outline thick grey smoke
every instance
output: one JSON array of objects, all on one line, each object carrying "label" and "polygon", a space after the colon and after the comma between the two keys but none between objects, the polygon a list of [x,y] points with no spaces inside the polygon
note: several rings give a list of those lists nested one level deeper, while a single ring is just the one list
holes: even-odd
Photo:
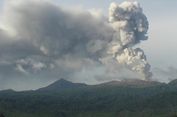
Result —
[{"label": "thick grey smoke", "polygon": [[146,40],[147,40],[147,38],[146,34],[148,30],[148,22],[146,17],[143,13],[142,9],[139,4],[138,2],[124,2],[121,4],[112,3],[109,10],[109,21],[111,22],[114,29],[116,33],[114,34],[114,38],[111,44],[109,53],[113,55],[113,56],[117,61],[118,63],[123,64],[129,68],[130,69],[137,72],[141,73],[146,80],[150,78],[152,74],[150,71],[150,66],[147,61],[144,53],[142,49],[138,48],[134,49],[133,46],[141,41]]},{"label": "thick grey smoke", "polygon": [[[5,88],[18,81],[27,81],[32,78],[35,82],[37,78],[41,82],[40,87],[41,86],[52,79],[62,78],[60,77],[68,78],[75,81],[75,77],[83,77],[87,75],[93,77],[98,77],[96,79],[101,76],[116,78],[124,76],[121,72],[124,71],[134,72],[140,73],[146,79],[151,76],[150,67],[142,50],[138,48],[134,49],[133,46],[142,40],[146,40],[147,38],[146,34],[148,29],[148,23],[146,17],[143,13],[141,8],[137,2],[125,2],[119,5],[114,3],[110,6],[110,14],[109,18],[101,17],[95,13],[90,13],[90,11],[74,10],[68,10],[60,7],[49,1],[43,0],[8,0],[5,4],[0,17],[0,82],[3,82],[0,88]],[[82,81],[89,81],[89,78],[82,78],[85,80],[79,79]],[[26,87],[33,87],[32,83],[31,86]]]}]

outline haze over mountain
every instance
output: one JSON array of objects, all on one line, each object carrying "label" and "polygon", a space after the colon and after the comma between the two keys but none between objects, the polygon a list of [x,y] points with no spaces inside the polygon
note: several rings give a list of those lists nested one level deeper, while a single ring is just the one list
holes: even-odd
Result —
[{"label": "haze over mountain", "polygon": [[93,10],[76,9],[72,8],[66,8],[48,0],[9,0],[4,2],[4,6],[0,18],[0,83],[3,82],[0,86],[0,88],[5,89],[16,86],[17,87],[29,87],[33,88],[34,86],[38,88],[48,83],[56,80],[58,76],[69,79],[72,81],[80,81],[92,84],[99,83],[99,78],[103,79],[100,81],[116,79],[122,80],[123,76],[130,78],[135,78],[143,80],[151,80],[152,78],[151,66],[148,61],[143,49],[138,46],[137,45],[144,41],[148,40],[148,35],[149,23],[147,18],[142,9],[141,5],[135,1],[126,1],[122,3],[111,3],[108,10],[109,14],[106,16]]},{"label": "haze over mountain", "polygon": [[[142,5],[135,1],[127,1],[110,3],[110,1],[104,0],[102,5],[97,1],[83,1],[78,0],[73,2],[72,0],[63,1],[59,0],[4,0],[3,5],[1,0],[0,5],[1,9],[0,22],[0,89],[7,89],[12,88],[16,90],[22,90],[37,89],[57,80],[58,77],[66,78],[74,82],[82,82],[92,84],[115,80],[122,80],[125,78],[134,79],[132,78],[164,82],[168,82],[176,78],[177,73],[177,69],[171,66],[175,63],[174,53],[176,46],[174,42],[169,40],[174,39],[169,36],[175,35],[174,30],[167,31],[165,28],[177,27],[177,26],[171,24],[176,21],[172,14],[176,1],[166,2],[168,1],[153,1],[154,5],[147,1],[139,0]],[[163,13],[169,13],[168,17],[162,18],[159,20],[156,19],[163,9],[159,10],[154,9],[156,5],[160,7],[167,5]],[[83,8],[75,8],[73,5],[78,3],[82,3],[84,4]],[[167,32],[165,33],[159,33],[161,38],[157,38],[151,35],[153,34],[157,35],[160,31]],[[158,57],[166,54],[172,55],[170,57],[166,56],[161,58]],[[156,68],[162,65],[166,63],[165,67]],[[163,23],[166,18],[171,21]],[[170,46],[166,45],[168,40],[171,43]],[[98,10],[98,5],[104,12]],[[168,37],[164,35],[168,32]],[[171,65],[168,69],[167,64]],[[167,52],[169,48],[171,52]],[[151,14],[157,13],[151,16]],[[156,66],[153,64],[159,64]],[[157,12],[152,12],[153,10]]]},{"label": "haze over mountain", "polygon": [[[177,117],[177,69],[174,67],[176,62],[176,41],[170,42],[171,38],[177,37],[176,33],[174,29],[177,20],[175,14],[177,7],[176,1],[155,1],[151,0],[125,1],[121,3],[115,2],[109,3],[113,0],[102,0],[100,1],[88,0],[11,0],[0,0],[0,117]],[[104,6],[106,2],[110,4],[103,8],[104,14],[97,6]],[[82,3],[88,3],[92,8],[82,7]],[[153,38],[152,34],[158,34],[160,32],[160,38]],[[145,4],[147,10],[143,10],[141,3]],[[71,5],[81,3],[76,8]],[[64,3],[73,3],[65,6]],[[160,9],[164,5],[164,10]],[[157,16],[162,13],[162,17]],[[167,22],[162,22],[167,18]],[[155,28],[152,24],[157,24]],[[151,21],[154,17],[155,21]]]}]

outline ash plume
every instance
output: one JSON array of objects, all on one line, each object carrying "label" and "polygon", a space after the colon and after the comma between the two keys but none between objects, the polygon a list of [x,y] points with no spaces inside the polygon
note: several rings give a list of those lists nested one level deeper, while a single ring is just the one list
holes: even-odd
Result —
[{"label": "ash plume", "polygon": [[[141,74],[141,78],[147,80],[151,77],[150,66],[142,49],[138,48],[134,48],[134,45],[148,39],[146,35],[148,28],[148,22],[146,17],[143,13],[142,9],[137,2],[124,2],[121,4],[111,3],[109,10],[109,18],[106,17],[93,11],[89,11],[74,9],[70,10],[61,7],[47,0],[10,0],[5,2],[0,18],[0,81],[4,82],[0,88],[6,88],[6,86],[16,87],[10,84],[18,84],[18,81],[22,81],[26,82],[26,79],[32,79],[33,83],[37,86],[36,79],[41,79],[38,81],[42,81],[41,85],[58,78],[59,77],[66,78],[75,81],[79,76],[84,78],[78,80],[92,82],[98,81],[83,77],[92,74],[91,76],[95,77],[98,75],[117,77],[118,78],[123,76],[121,75],[122,69],[126,69],[135,74]],[[31,84],[27,83],[28,87],[33,87]]]},{"label": "ash plume", "polygon": [[146,17],[143,13],[143,11],[138,2],[123,2],[123,3],[119,5],[120,4],[113,3],[110,5],[109,12],[109,20],[111,23],[115,31],[113,42],[112,42],[109,53],[116,59],[118,63],[123,64],[128,68],[134,71],[138,72],[142,74],[144,79],[146,80],[150,78],[152,74],[150,71],[150,66],[146,59],[146,57],[142,49],[138,48],[134,49],[133,46],[140,42],[140,41],[147,40],[147,36],[146,36],[148,29],[148,22]]}]

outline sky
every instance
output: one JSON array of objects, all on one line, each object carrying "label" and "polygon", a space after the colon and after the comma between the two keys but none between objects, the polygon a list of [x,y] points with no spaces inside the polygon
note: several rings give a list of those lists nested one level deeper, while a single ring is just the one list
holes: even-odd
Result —
[{"label": "sky", "polygon": [[[167,67],[172,66],[177,67],[176,61],[177,59],[177,49],[176,45],[177,41],[177,37],[176,33],[177,29],[177,16],[175,13],[177,10],[177,1],[175,0],[169,0],[171,1],[165,0],[137,0],[141,5],[143,8],[143,10],[147,17],[150,25],[150,28],[148,32],[149,34],[149,40],[145,42],[141,45],[140,46],[145,49],[147,55],[150,62],[150,63],[154,65],[151,67]],[[64,0],[66,1],[60,0],[55,0],[59,5],[66,6],[76,6],[81,7],[87,9],[91,9],[93,8],[102,10],[105,15],[109,14],[108,13],[108,8],[111,2],[115,2],[120,3],[125,0],[98,0],[94,1],[90,0]],[[130,0],[128,1],[132,1],[134,0]]]},{"label": "sky", "polygon": [[[11,88],[17,90],[21,90],[36,89],[47,85],[61,78],[75,82],[80,82],[92,84],[114,80],[120,80],[124,78],[129,78],[149,79],[151,72],[153,74],[151,79],[163,82],[169,82],[169,81],[177,78],[177,45],[176,47],[177,37],[176,33],[177,29],[177,15],[175,14],[177,10],[177,1],[173,0],[168,1],[166,0],[137,0],[143,9],[143,15],[140,11],[139,16],[146,22],[145,15],[149,23],[148,40],[144,41],[144,37],[134,39],[137,40],[121,46],[136,55],[134,59],[131,55],[130,57],[132,61],[127,61],[126,55],[123,51],[113,52],[110,54],[123,53],[114,58],[120,63],[116,63],[107,55],[107,51],[114,48],[113,43],[110,36],[116,31],[111,27],[122,28],[119,26],[117,27],[116,22],[121,23],[115,18],[110,27],[110,24],[105,22],[109,16],[108,15],[110,5],[113,1],[117,4],[117,8],[125,0],[47,0],[53,4],[38,2],[31,2],[20,0],[14,0],[12,3],[4,0],[0,0],[0,8],[1,9],[0,22],[0,89],[6,89]],[[143,29],[144,32],[139,31],[140,35],[146,33],[146,24],[145,22]],[[124,27],[127,28],[132,29],[132,27]],[[136,8],[140,7],[135,4]],[[123,30],[125,34],[127,30]],[[137,50],[134,48],[142,48]],[[135,58],[139,56],[140,54],[140,58]],[[132,2],[134,0],[128,0]],[[18,3],[17,1],[23,1]]]},{"label": "sky", "polygon": [[[177,39],[177,33],[176,35],[177,27],[177,16],[175,12],[177,11],[177,1],[175,0],[169,0],[171,1],[165,0],[135,0],[138,1],[143,8],[143,10],[147,17],[149,22],[149,27],[148,34],[149,38],[148,41],[143,42],[137,46],[143,48],[147,56],[148,60],[151,65],[152,69],[160,74],[165,72],[165,74],[167,73],[168,75],[165,75],[165,77],[172,77],[168,76],[170,74],[174,74],[172,76],[173,77],[177,79],[177,61],[176,63],[177,57],[177,45],[176,47]],[[102,10],[103,14],[108,15],[108,10],[107,10],[111,2],[121,3],[125,0],[99,0],[95,1],[81,0],[76,0],[78,1],[72,0],[68,0],[64,1],[60,0],[55,0],[59,5],[68,6],[76,6],[81,7],[85,9],[93,9],[91,8]],[[173,68],[173,72],[171,73],[169,68]],[[161,78],[162,80],[166,82],[166,78]],[[160,67],[161,71],[158,71]],[[128,0],[131,1],[136,1],[134,0]]]}]

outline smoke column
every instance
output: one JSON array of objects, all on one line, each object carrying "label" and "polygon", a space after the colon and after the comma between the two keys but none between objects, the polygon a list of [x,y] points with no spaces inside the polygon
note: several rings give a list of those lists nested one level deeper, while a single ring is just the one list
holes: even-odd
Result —
[{"label": "smoke column", "polygon": [[[34,84],[38,88],[41,81],[45,83],[51,81],[61,78],[65,78],[74,81],[89,83],[100,83],[100,81],[120,80],[124,78],[140,78],[144,80],[149,80],[153,74],[150,71],[150,66],[142,49],[138,48],[135,48],[135,45],[148,39],[146,35],[148,30],[148,22],[146,16],[145,16],[141,7],[138,2],[124,2],[120,4],[112,3],[109,9],[109,17],[106,17],[102,14],[93,10],[91,11],[82,9],[66,8],[61,7],[57,4],[48,0],[7,0],[4,4],[0,17],[0,88],[10,88],[7,86],[12,86],[17,87],[22,85],[15,85],[15,83],[25,84],[23,88],[19,87],[19,89],[23,89],[27,87],[32,88],[34,87],[29,84]],[[45,84],[41,84],[42,87]],[[33,83],[28,83],[30,81]]]},{"label": "smoke column", "polygon": [[118,63],[121,64],[125,65],[127,68],[131,70],[139,73],[143,75],[144,80],[148,80],[152,75],[150,71],[150,66],[146,59],[146,57],[142,49],[138,48],[133,49],[135,48],[132,47],[141,41],[146,40],[147,40],[147,38],[146,34],[148,30],[148,22],[146,17],[143,13],[143,11],[138,2],[123,2],[123,3],[119,5],[120,4],[113,3],[110,5],[109,12],[109,20],[111,24],[115,31],[114,35],[113,40],[111,43],[109,53],[113,56],[111,57],[115,58]]}]

